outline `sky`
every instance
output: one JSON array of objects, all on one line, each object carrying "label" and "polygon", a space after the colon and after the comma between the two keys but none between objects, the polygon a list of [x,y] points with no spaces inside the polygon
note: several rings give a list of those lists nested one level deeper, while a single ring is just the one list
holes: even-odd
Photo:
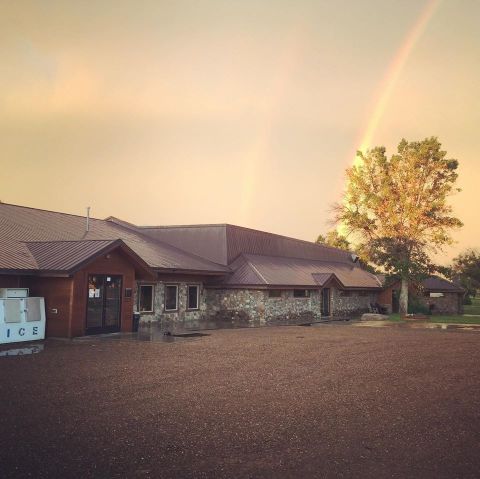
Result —
[{"label": "sky", "polygon": [[0,0],[0,201],[82,215],[88,205],[94,217],[103,218],[112,215],[137,224],[232,223],[308,240],[330,229],[331,205],[342,198],[346,168],[354,163],[356,149],[384,145],[391,155],[402,137],[412,141],[437,135],[449,157],[459,159],[459,193],[451,201],[465,228],[454,235],[457,243],[445,251],[445,262],[467,247],[479,247],[480,123],[480,2],[476,0],[354,0],[348,1],[264,0],[41,1]]}]

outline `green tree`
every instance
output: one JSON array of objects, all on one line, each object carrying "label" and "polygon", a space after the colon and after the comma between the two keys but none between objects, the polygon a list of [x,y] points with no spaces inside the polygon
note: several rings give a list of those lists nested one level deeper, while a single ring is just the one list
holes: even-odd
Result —
[{"label": "green tree", "polygon": [[450,270],[451,268],[450,278],[460,283],[467,291],[468,296],[475,296],[478,289],[480,289],[480,251],[475,249],[469,249],[454,258]]},{"label": "green tree", "polygon": [[452,215],[452,208],[447,202],[448,197],[456,191],[458,160],[446,159],[446,152],[441,150],[441,145],[435,136],[419,142],[409,142],[404,139],[399,143],[397,153],[387,159],[385,147],[377,147],[364,153],[357,152],[360,161],[346,171],[347,184],[343,202],[334,206],[335,220],[344,227],[348,235],[356,238],[368,259],[384,269],[385,273],[398,275],[401,279],[400,311],[403,315],[407,313],[409,283],[436,270],[429,256],[452,242],[451,231],[462,226],[461,221]]},{"label": "green tree", "polygon": [[320,234],[317,238],[316,243],[323,244],[337,248],[349,251],[351,246],[347,239],[336,231],[337,230],[333,230],[328,232],[325,236]]}]

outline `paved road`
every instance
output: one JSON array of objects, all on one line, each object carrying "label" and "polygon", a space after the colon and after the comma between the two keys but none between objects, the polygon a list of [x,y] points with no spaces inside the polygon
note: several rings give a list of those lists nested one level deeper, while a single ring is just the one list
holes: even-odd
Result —
[{"label": "paved road", "polygon": [[196,340],[168,343],[118,340],[70,342],[47,341],[43,353],[20,357],[0,357],[0,477],[131,478],[156,477],[268,478],[349,477],[467,478],[480,477],[480,332],[455,332],[386,328],[380,329],[335,325],[316,327],[287,327],[212,331],[210,336]]}]

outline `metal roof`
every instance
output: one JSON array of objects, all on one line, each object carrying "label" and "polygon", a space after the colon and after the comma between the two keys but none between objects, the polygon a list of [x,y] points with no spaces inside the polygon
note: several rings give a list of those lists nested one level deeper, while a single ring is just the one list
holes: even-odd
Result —
[{"label": "metal roof", "polygon": [[352,261],[350,252],[301,240],[232,225],[199,225],[172,227],[139,227],[113,217],[103,220],[91,218],[88,232],[85,217],[0,203],[0,270],[13,269],[44,271],[63,270],[68,271],[119,241],[151,268],[158,270],[172,270],[221,275],[220,284],[243,286],[276,285],[321,287],[334,276],[344,288],[379,288],[380,284],[375,276],[365,271]]},{"label": "metal roof", "polygon": [[[39,267],[25,243],[9,240],[5,240],[0,238],[0,268],[7,270],[35,270]],[[0,229],[2,226],[0,221],[0,223]]]},{"label": "metal roof", "polygon": [[141,227],[140,230],[150,237],[166,242],[220,264],[228,265],[241,254],[251,254],[289,257],[339,262],[352,263],[351,252],[311,242],[228,224],[219,224],[217,225],[164,226],[155,226]]},{"label": "metal roof", "polygon": [[245,254],[230,265],[235,272],[223,281],[224,285],[241,287],[250,286],[294,286],[317,287],[325,285],[333,276],[345,288],[369,288],[380,289],[381,285],[375,276],[353,263],[329,262],[307,259]]},{"label": "metal roof", "polygon": [[335,276],[334,273],[313,273],[312,276],[317,284],[322,287],[325,285]]},{"label": "metal roof", "polygon": [[79,264],[84,262],[97,255],[116,242],[115,240],[82,240],[80,241],[60,241],[32,242],[26,243],[40,270],[69,271]]},{"label": "metal roof", "polygon": [[135,230],[110,221],[91,218],[88,233],[86,229],[86,217],[0,203],[0,270],[11,269],[38,269],[29,249],[21,243],[33,242],[93,241],[112,241],[120,239],[153,269],[163,269],[207,273],[221,273],[230,272],[229,268],[202,258],[173,246],[151,238]]},{"label": "metal roof", "polygon": [[465,292],[465,289],[458,285],[445,279],[441,278],[437,276],[431,276],[423,281],[422,284],[423,288],[427,291],[436,292],[434,291],[441,292],[461,292],[461,293]]}]

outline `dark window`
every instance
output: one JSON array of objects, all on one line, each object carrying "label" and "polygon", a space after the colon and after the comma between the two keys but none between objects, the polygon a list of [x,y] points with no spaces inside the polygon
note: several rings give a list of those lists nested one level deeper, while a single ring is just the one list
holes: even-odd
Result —
[{"label": "dark window", "polygon": [[294,292],[294,297],[297,298],[307,298],[310,296],[310,292],[309,290],[301,289],[295,289]]},{"label": "dark window", "polygon": [[178,296],[178,286],[176,285],[166,285],[165,288],[165,310],[168,311],[172,311],[177,310]]},{"label": "dark window", "polygon": [[190,309],[198,309],[199,295],[199,286],[197,285],[189,285],[188,288],[188,299],[187,308]]},{"label": "dark window", "polygon": [[281,290],[269,290],[269,298],[281,298],[282,294]]},{"label": "dark window", "polygon": [[139,297],[138,302],[139,306],[139,312],[153,312],[153,308],[154,286],[152,285],[139,285]]},{"label": "dark window", "polygon": [[339,296],[346,297],[347,297],[351,296],[351,292],[350,291],[340,290],[339,291]]},{"label": "dark window", "polygon": [[370,295],[370,292],[368,291],[360,291],[359,294],[360,296],[364,296],[365,297]]}]

